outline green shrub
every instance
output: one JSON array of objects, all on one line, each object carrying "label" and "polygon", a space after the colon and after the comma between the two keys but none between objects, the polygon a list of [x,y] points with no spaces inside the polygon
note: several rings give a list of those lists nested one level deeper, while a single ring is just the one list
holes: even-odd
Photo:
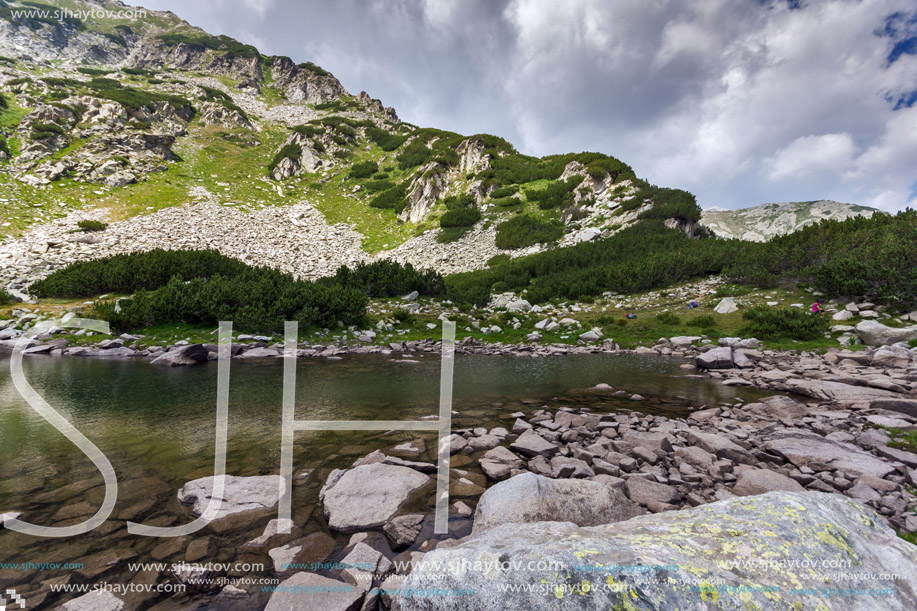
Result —
[{"label": "green shrub", "polygon": [[541,303],[554,299],[580,299],[584,296],[595,296],[607,291],[626,294],[637,293],[682,282],[694,278],[719,273],[732,262],[745,243],[704,238],[693,240],[680,231],[667,229],[660,220],[642,221],[607,238],[517,258],[493,268],[449,276],[446,280],[449,298],[458,303],[483,304],[487,302],[490,288],[496,281],[504,281],[515,291],[527,291],[526,298],[533,303]]},{"label": "green shrub", "polygon": [[536,244],[555,241],[563,235],[563,226],[558,222],[543,221],[528,215],[520,215],[500,223],[497,227],[495,242],[497,247],[504,250],[522,248]]},{"label": "green shrub", "polygon": [[185,281],[181,276],[174,277],[166,285],[152,291],[140,291],[130,298],[119,300],[120,310],[116,311],[115,302],[97,302],[94,315],[109,321],[116,330],[125,331],[160,324],[184,323],[213,325],[222,320],[232,320],[238,328],[266,332],[279,332],[283,330],[285,321],[296,320],[305,328],[311,325],[334,326],[339,320],[345,324],[360,324],[365,318],[366,297],[358,291],[337,286],[326,286],[293,278],[276,270],[261,268],[250,268],[242,273],[231,277],[219,275]]},{"label": "green shrub", "polygon": [[84,232],[92,232],[101,231],[105,230],[108,226],[108,224],[97,220],[85,219],[83,220],[79,220],[77,224],[80,230]]},{"label": "green shrub", "polygon": [[916,338],[909,341],[909,346],[912,348],[917,348],[917,338]]},{"label": "green shrub", "polygon": [[393,188],[395,185],[394,181],[382,179],[384,180],[374,180],[364,183],[364,186],[367,191],[372,193],[373,192],[385,191]]},{"label": "green shrub", "polygon": [[248,58],[261,58],[260,54],[254,46],[241,43],[227,35],[212,36],[208,34],[169,33],[156,37],[169,45],[185,44],[220,51],[227,51],[226,55],[238,56]]},{"label": "green shrub", "polygon": [[659,324],[670,326],[677,325],[681,323],[681,321],[679,317],[673,313],[667,311],[656,313],[656,319]]},{"label": "green shrub", "polygon": [[778,309],[760,305],[756,305],[744,311],[742,317],[746,323],[738,332],[741,336],[775,340],[779,339],[808,340],[820,339],[829,329],[828,319],[799,308],[786,308]]},{"label": "green shrub", "polygon": [[711,315],[704,315],[693,318],[687,322],[688,326],[697,327],[704,329],[710,329],[716,327],[716,319]]},{"label": "green shrub", "polygon": [[544,209],[551,209],[573,204],[575,197],[573,191],[582,181],[584,177],[578,176],[574,176],[562,181],[556,181],[550,184],[545,189],[535,190],[531,189],[526,191],[526,200],[538,203],[539,208]]},{"label": "green shrub", "polygon": [[695,196],[685,190],[654,187],[649,187],[638,191],[635,200],[643,201],[643,199],[650,198],[653,202],[653,206],[639,214],[640,219],[668,219],[673,218],[687,222],[699,222],[701,215],[701,210],[697,205]]},{"label": "green shrub", "polygon": [[324,127],[315,125],[307,124],[301,124],[303,125],[298,125],[293,128],[293,131],[302,134],[307,137],[312,137],[324,133]]},{"label": "green shrub", "polygon": [[298,160],[302,154],[302,147],[298,144],[292,143],[284,146],[276,153],[268,167],[267,172],[268,176],[272,175],[275,168],[283,159],[288,158]]},{"label": "green shrub", "polygon": [[396,158],[400,169],[404,170],[424,164],[433,156],[433,151],[423,143],[415,140],[404,149]]},{"label": "green shrub", "polygon": [[380,147],[384,151],[392,151],[398,149],[407,139],[408,135],[402,135],[392,134],[382,129],[375,126],[366,127],[366,134],[368,139]]},{"label": "green shrub", "polygon": [[103,76],[114,71],[110,69],[102,69],[87,67],[78,67],[77,70],[80,73],[92,76]]},{"label": "green shrub", "polygon": [[506,186],[497,188],[490,192],[489,196],[494,199],[505,198],[513,195],[519,191],[518,185],[510,185]]},{"label": "green shrub", "polygon": [[139,68],[129,67],[125,67],[120,70],[126,74],[136,76],[149,76],[155,74],[155,71]]},{"label": "green shrub", "polygon": [[65,130],[59,125],[52,123],[34,123],[31,127],[31,131],[30,135],[33,140],[39,140],[46,139],[65,134]]},{"label": "green shrub", "polygon": [[744,245],[742,255],[726,272],[733,281],[771,287],[775,282],[787,284],[805,283],[830,297],[855,296],[887,305],[898,311],[912,311],[917,309],[917,211],[908,209],[895,215],[876,214],[870,218],[856,217],[841,221],[829,220],[808,226],[799,231],[764,242]]},{"label": "green shrub", "polygon": [[352,155],[351,151],[343,149],[338,149],[340,150],[336,150],[332,153],[334,157],[343,160],[349,159]]},{"label": "green shrub", "polygon": [[487,262],[487,266],[491,268],[507,263],[512,260],[508,254],[502,253],[492,256]]},{"label": "green shrub", "polygon": [[410,264],[402,264],[388,260],[380,260],[368,264],[362,263],[353,268],[340,267],[332,278],[319,279],[320,283],[333,283],[342,287],[357,290],[368,297],[386,297],[403,295],[417,290],[421,295],[434,296],[443,294],[443,277],[434,270],[417,270]]},{"label": "green shrub", "polygon": [[491,199],[491,203],[497,206],[502,207],[511,207],[522,203],[522,201],[519,197],[505,197],[492,200]]},{"label": "green shrub", "polygon": [[482,217],[479,209],[471,207],[463,207],[447,210],[440,218],[440,227],[444,228],[455,227],[469,227],[474,225]]},{"label": "green shrub", "polygon": [[298,67],[305,69],[319,76],[332,76],[332,74],[326,70],[322,68],[311,62],[298,63]]},{"label": "green shrub", "polygon": [[397,308],[392,315],[395,320],[400,324],[407,325],[413,325],[416,321],[416,319],[411,312],[402,308]]},{"label": "green shrub", "polygon": [[0,132],[0,151],[7,155],[11,155],[11,151],[9,147],[8,143],[4,135]]},{"label": "green shrub", "polygon": [[0,290],[0,306],[5,306],[14,303],[20,301],[14,297],[4,290]]},{"label": "green shrub", "polygon": [[349,174],[351,178],[361,179],[370,177],[371,176],[378,171],[378,164],[374,161],[370,160],[367,161],[355,163],[352,167]]},{"label": "green shrub", "polygon": [[468,233],[471,228],[470,226],[461,226],[459,227],[443,227],[436,233],[436,241],[443,244],[455,242]]},{"label": "green shrub", "polygon": [[388,209],[392,209],[399,213],[407,204],[406,198],[407,190],[405,183],[402,183],[392,188],[382,192],[375,196],[369,205],[375,208]]}]

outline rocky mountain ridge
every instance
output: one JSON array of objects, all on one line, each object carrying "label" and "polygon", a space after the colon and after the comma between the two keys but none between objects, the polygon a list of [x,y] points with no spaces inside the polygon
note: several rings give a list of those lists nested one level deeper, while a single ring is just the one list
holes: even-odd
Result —
[{"label": "rocky mountain ridge", "polygon": [[[202,200],[249,211],[295,203],[316,208],[330,225],[346,224],[359,239],[352,245],[378,257],[390,257],[451,272],[478,269],[497,253],[513,256],[605,237],[629,225],[660,201],[661,191],[636,177],[629,165],[600,153],[574,153],[537,158],[523,155],[504,139],[484,133],[470,136],[403,123],[394,111],[364,92],[352,96],[330,72],[310,62],[298,63],[287,57],[263,55],[255,48],[225,36],[213,36],[167,12],[145,11],[141,19],[130,17],[138,10],[116,1],[65,3],[70,15],[48,11],[66,6],[3,0],[0,14],[0,187],[10,195],[0,199],[0,240],[13,243],[10,252],[30,252],[45,248],[40,227],[56,219],[102,218],[110,222]],[[665,221],[690,233],[698,231],[695,219],[677,215]],[[241,232],[262,231],[241,215]]]},{"label": "rocky mountain ridge", "polygon": [[794,232],[806,226],[828,219],[842,220],[857,216],[870,217],[879,211],[873,208],[827,200],[818,201],[770,203],[742,209],[730,210],[709,208],[703,211],[701,223],[719,237],[755,241],[766,241],[773,237]]}]

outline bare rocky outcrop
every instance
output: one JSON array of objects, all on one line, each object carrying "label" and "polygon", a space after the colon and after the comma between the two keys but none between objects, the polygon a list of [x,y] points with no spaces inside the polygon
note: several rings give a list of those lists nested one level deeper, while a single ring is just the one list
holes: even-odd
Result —
[{"label": "bare rocky outcrop", "polygon": [[786,202],[765,204],[753,207],[734,210],[712,208],[703,211],[701,223],[719,237],[756,241],[765,241],[775,236],[789,233],[825,219],[842,220],[856,216],[870,217],[878,211],[872,208],[826,200],[811,202]]},{"label": "bare rocky outcrop", "polygon": [[202,105],[201,112],[201,121],[206,124],[217,125],[231,128],[240,127],[246,129],[252,129],[253,127],[249,119],[237,110],[228,107],[220,103],[207,102]]},{"label": "bare rocky outcrop", "polygon": [[298,66],[289,57],[274,57],[271,66],[271,73],[276,87],[283,91],[287,99],[293,102],[300,102],[312,104],[331,102],[340,98],[346,91],[337,79],[329,74],[322,74],[316,70]]}]

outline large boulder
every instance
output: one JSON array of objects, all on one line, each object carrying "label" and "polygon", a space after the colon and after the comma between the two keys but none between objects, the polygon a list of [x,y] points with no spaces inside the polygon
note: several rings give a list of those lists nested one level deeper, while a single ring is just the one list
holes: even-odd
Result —
[{"label": "large boulder", "polygon": [[734,364],[733,362],[732,347],[722,347],[714,348],[696,356],[696,366],[700,369],[726,369],[733,368]]},{"label": "large boulder", "polygon": [[539,455],[549,457],[559,452],[560,448],[539,435],[532,430],[527,430],[520,435],[509,447],[517,452],[531,457]]},{"label": "large boulder", "polygon": [[[278,475],[243,477],[225,475],[219,510],[211,522],[211,526],[234,515],[268,510],[276,506],[285,488],[284,480]],[[216,477],[211,476],[189,481],[178,492],[178,499],[182,504],[191,505],[191,511],[196,516],[200,516],[206,509],[213,495]]]},{"label": "large boulder", "polygon": [[[735,498],[690,509],[642,516],[612,524],[584,528],[569,522],[507,523],[479,532],[456,546],[427,552],[400,587],[407,592],[431,588],[473,590],[475,595],[461,597],[461,608],[470,611],[501,609],[575,609],[580,610],[639,609],[648,610],[757,609],[908,610],[917,608],[917,586],[912,579],[882,580],[882,574],[917,575],[917,550],[897,536],[875,512],[840,494],[773,492],[753,497]],[[856,588],[883,590],[888,596],[807,596],[790,593],[793,588],[836,588],[843,591],[852,586],[845,576],[857,576]],[[401,597],[401,611],[456,609],[454,597]],[[633,566],[650,568],[652,574],[620,569]],[[855,568],[825,570],[824,566]]]},{"label": "large boulder", "polygon": [[854,446],[829,440],[816,434],[793,430],[777,431],[764,445],[764,449],[782,456],[798,467],[807,466],[811,463],[828,466],[833,470],[839,470],[858,476],[866,474],[874,477],[881,478],[895,470],[894,466]]},{"label": "large boulder", "polygon": [[768,469],[744,469],[739,473],[736,483],[731,492],[738,496],[751,496],[773,491],[780,491],[801,492],[805,489],[796,481],[784,475]]},{"label": "large boulder", "polygon": [[319,494],[330,529],[346,532],[378,528],[395,516],[412,494],[432,481],[430,477],[410,468],[380,463],[373,463],[342,471],[333,470]]},{"label": "large boulder", "polygon": [[509,477],[513,469],[520,469],[524,467],[523,461],[515,454],[503,446],[498,446],[485,453],[483,457],[479,460],[482,469],[489,479],[496,480],[502,480]]},{"label": "large boulder", "polygon": [[570,522],[582,526],[587,526],[622,521],[643,513],[639,507],[629,500],[618,490],[594,481],[578,479],[552,479],[532,473],[523,473],[490,487],[480,498],[474,516],[473,532],[478,532],[501,524],[552,521]]},{"label": "large boulder", "polygon": [[167,352],[157,357],[151,361],[152,365],[171,367],[192,365],[207,361],[209,357],[207,348],[202,344],[188,344]]},{"label": "large boulder", "polygon": [[855,330],[856,334],[865,345],[878,346],[890,345],[899,342],[908,342],[917,338],[917,326],[898,328],[889,327],[873,320],[863,321],[856,325]]},{"label": "large boulder", "polygon": [[859,386],[832,381],[797,378],[786,379],[786,389],[793,393],[817,399],[841,402],[871,401],[875,399],[890,399],[900,397],[896,392],[865,386]]}]

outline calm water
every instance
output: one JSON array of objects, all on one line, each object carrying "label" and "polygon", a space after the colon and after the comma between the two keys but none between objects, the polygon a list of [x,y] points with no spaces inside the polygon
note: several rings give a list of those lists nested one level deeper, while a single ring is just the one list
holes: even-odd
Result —
[{"label": "calm water", "polygon": [[[91,534],[64,539],[42,539],[0,530],[0,562],[85,562],[106,550],[117,550],[121,560],[96,575],[72,574],[72,583],[127,582],[133,578],[124,561],[152,562],[159,540],[128,535],[119,514],[145,503],[134,520],[162,524],[186,523],[189,514],[175,501],[175,492],[188,480],[212,474],[217,365],[213,362],[192,368],[156,368],[142,361],[33,357],[24,362],[30,384],[108,456],[119,477],[119,501],[109,521]],[[631,409],[666,415],[683,415],[699,406],[757,396],[757,391],[719,386],[706,380],[684,377],[676,359],[636,355],[593,354],[534,359],[458,354],[455,365],[454,427],[511,426],[510,412],[567,406],[604,411]],[[0,361],[0,511],[23,511],[23,519],[43,525],[59,524],[67,519],[66,507],[85,501],[96,510],[104,492],[100,475],[82,453],[29,408],[12,387],[7,359]],[[395,363],[383,355],[351,355],[340,361],[302,360],[298,361],[296,419],[413,419],[438,413],[439,355],[416,355],[417,364]],[[279,473],[282,361],[232,362],[227,472],[236,476]],[[296,434],[295,472],[315,468],[315,477],[294,489],[294,520],[308,532],[326,528],[316,494],[329,469],[348,466],[359,456],[418,437],[435,446],[435,433],[302,433]],[[214,537],[216,561],[239,557],[238,545],[261,533],[266,518],[246,529]],[[0,586],[38,589],[42,581],[73,572],[0,569]],[[600,382],[646,397],[641,403],[588,390]],[[475,464],[468,465],[473,481],[485,483]],[[50,595],[40,607],[59,599]],[[432,507],[432,497],[420,503]],[[338,536],[340,546],[350,537]]]}]

